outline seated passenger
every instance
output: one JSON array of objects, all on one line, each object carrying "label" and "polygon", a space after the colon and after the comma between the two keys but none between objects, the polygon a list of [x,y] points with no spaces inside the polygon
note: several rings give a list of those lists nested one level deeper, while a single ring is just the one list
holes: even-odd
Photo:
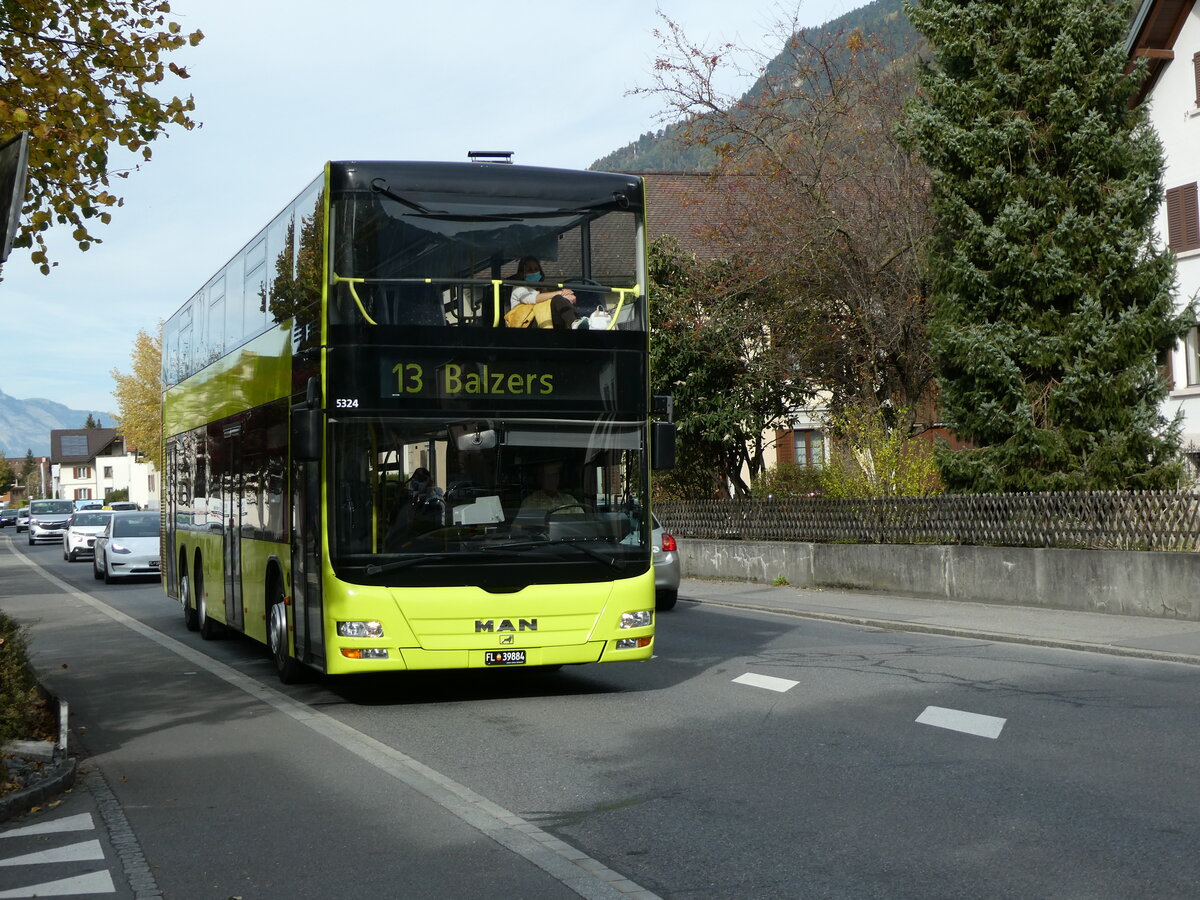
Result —
[{"label": "seated passenger", "polygon": [[[532,256],[525,256],[519,262],[513,279],[526,282],[513,288],[510,304],[510,312],[505,318],[509,326],[526,327],[536,321],[537,327],[552,327],[556,329],[588,329],[588,321],[580,317],[575,308],[576,298],[574,292],[569,289],[558,291],[538,291],[538,285],[545,277],[539,260]],[[547,307],[537,310],[531,309],[540,303],[549,303]],[[522,309],[522,305],[532,307],[528,310]]]}]

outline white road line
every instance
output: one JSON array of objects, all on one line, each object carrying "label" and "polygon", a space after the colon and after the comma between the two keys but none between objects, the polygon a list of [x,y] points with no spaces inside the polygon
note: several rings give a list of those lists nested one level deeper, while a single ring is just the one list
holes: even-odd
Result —
[{"label": "white road line", "polygon": [[795,686],[800,682],[771,676],[748,673],[733,679],[734,683],[761,688],[781,693],[786,692]]},{"label": "white road line", "polygon": [[108,870],[8,890],[0,892],[0,900],[18,900],[18,898],[33,898],[74,896],[88,894],[115,893],[116,889]]},{"label": "white road line", "polygon": [[94,830],[95,826],[91,813],[85,813],[42,822],[37,824],[0,832],[0,839],[4,838],[76,831]]},{"label": "white road line", "polygon": [[0,860],[0,867],[8,866],[58,863],[97,860],[104,860],[104,853],[98,840],[92,840],[30,853],[15,857]]},{"label": "white road line", "polygon": [[[67,583],[9,545],[9,550],[16,558],[64,592],[134,632],[262,702],[343,747],[434,802],[501,845],[542,869],[586,900],[622,900],[634,894],[641,900],[655,900],[656,895],[563,841],[428,766],[326,714],[319,711],[147,625]],[[0,899],[33,896],[29,894],[0,894]],[[37,896],[62,896],[44,893]]]},{"label": "white road line", "polygon": [[997,739],[1007,721],[1006,719],[939,707],[929,706],[916,719],[917,723],[961,732],[992,739]]}]

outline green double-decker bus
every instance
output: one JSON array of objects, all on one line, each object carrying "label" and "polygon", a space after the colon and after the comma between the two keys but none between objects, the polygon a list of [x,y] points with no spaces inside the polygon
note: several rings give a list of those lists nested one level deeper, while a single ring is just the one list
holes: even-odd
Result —
[{"label": "green double-decker bus", "polygon": [[[185,624],[206,639],[234,629],[265,643],[284,682],[313,670],[330,674],[613,662],[649,659],[655,646],[649,486],[652,468],[670,465],[671,426],[650,420],[643,183],[635,176],[489,163],[333,162],[168,320],[163,329],[164,431],[164,585],[182,605]],[[536,294],[557,312],[512,328],[509,311]]]}]

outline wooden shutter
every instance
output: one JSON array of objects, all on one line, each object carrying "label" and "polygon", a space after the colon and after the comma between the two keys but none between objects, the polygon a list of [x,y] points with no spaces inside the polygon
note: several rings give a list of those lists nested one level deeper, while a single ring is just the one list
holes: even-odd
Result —
[{"label": "wooden shutter", "polygon": [[1200,52],[1193,54],[1193,66],[1196,91],[1196,106],[1200,108]]},{"label": "wooden shutter", "polygon": [[1170,189],[1166,192],[1168,227],[1168,246],[1174,253],[1200,248],[1200,208],[1197,196],[1197,182]]},{"label": "wooden shutter", "polygon": [[790,462],[795,462],[794,441],[794,432],[787,430],[776,430],[775,434],[776,440],[776,457],[777,463]]}]

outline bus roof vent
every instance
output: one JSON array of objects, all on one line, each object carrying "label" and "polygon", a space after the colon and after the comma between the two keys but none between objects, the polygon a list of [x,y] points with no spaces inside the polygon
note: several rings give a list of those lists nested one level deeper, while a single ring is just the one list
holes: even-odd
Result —
[{"label": "bus roof vent", "polygon": [[478,150],[472,150],[467,153],[469,161],[511,164],[514,151]]}]

